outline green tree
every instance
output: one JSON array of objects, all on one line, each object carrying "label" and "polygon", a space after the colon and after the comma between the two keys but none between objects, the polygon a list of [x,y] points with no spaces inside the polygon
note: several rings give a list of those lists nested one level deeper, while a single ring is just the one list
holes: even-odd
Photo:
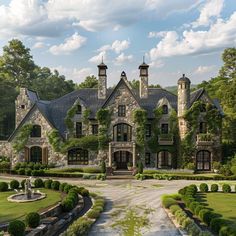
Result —
[{"label": "green tree", "polygon": [[84,81],[84,82],[81,83],[77,85],[78,90],[79,89],[84,88],[97,88],[98,86],[98,82],[97,78],[93,75],[91,76],[87,76]]}]

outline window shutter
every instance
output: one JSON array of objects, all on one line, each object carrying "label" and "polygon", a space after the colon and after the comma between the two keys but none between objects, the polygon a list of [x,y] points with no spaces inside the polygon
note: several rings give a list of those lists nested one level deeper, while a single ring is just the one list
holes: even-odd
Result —
[{"label": "window shutter", "polygon": [[29,158],[29,149],[30,148],[26,147],[24,149],[24,156],[25,162],[29,162],[30,161]]},{"label": "window shutter", "polygon": [[44,147],[43,149],[42,158],[42,164],[48,164],[48,147]]}]

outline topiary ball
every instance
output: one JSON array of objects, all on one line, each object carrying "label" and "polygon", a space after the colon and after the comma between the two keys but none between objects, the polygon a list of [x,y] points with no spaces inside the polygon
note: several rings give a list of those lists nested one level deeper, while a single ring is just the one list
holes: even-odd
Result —
[{"label": "topiary ball", "polygon": [[0,182],[0,192],[4,192],[8,190],[8,184],[5,182]]},{"label": "topiary ball", "polygon": [[222,189],[223,192],[226,193],[230,193],[231,192],[231,188],[229,184],[223,184]]},{"label": "topiary ball", "polygon": [[25,234],[25,226],[24,222],[23,222],[19,220],[17,220],[10,222],[10,223],[8,227],[8,233],[12,236],[24,236]]},{"label": "topiary ball", "polygon": [[10,188],[13,189],[18,189],[20,185],[19,181],[16,180],[12,180],[10,183]]},{"label": "topiary ball", "polygon": [[40,221],[40,215],[36,212],[30,212],[32,213],[28,213],[25,219],[27,225],[32,228],[35,228],[39,225]]},{"label": "topiary ball", "polygon": [[53,181],[51,185],[51,189],[55,190],[59,190],[60,184],[60,182],[58,181]]},{"label": "topiary ball", "polygon": [[42,179],[41,178],[37,178],[36,180],[35,178],[34,184],[35,188],[40,188],[44,187],[44,183]]},{"label": "topiary ball", "polygon": [[211,187],[211,192],[217,192],[218,190],[218,185],[216,184],[212,184]]},{"label": "topiary ball", "polygon": [[44,182],[44,187],[48,189],[51,189],[52,180],[50,179],[46,180]]},{"label": "topiary ball", "polygon": [[64,212],[68,212],[72,210],[74,207],[73,201],[70,199],[65,198],[62,202],[61,205]]},{"label": "topiary ball", "polygon": [[25,180],[24,178],[21,182],[21,188],[23,188],[24,190],[25,186],[26,178]]},{"label": "topiary ball", "polygon": [[64,191],[64,187],[68,184],[66,183],[61,183],[59,187],[59,191],[63,192]]},{"label": "topiary ball", "polygon": [[200,191],[203,192],[208,192],[208,185],[206,183],[202,183],[201,185],[200,183]]}]

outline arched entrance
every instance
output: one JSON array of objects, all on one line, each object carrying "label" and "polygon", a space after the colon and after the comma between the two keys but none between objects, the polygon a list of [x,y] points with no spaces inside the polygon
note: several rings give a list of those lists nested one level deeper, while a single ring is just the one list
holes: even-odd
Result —
[{"label": "arched entrance", "polygon": [[68,165],[88,165],[89,163],[89,158],[88,151],[83,149],[77,148],[75,148],[68,151]]},{"label": "arched entrance", "polygon": [[196,157],[196,169],[200,171],[207,171],[211,170],[211,153],[209,151],[205,150],[200,150],[202,151],[198,151]]},{"label": "arched entrance", "polygon": [[38,146],[34,146],[30,148],[30,162],[38,163],[42,163],[42,148]]},{"label": "arched entrance", "polygon": [[132,165],[132,153],[131,153],[127,151],[117,151],[113,153],[114,157],[114,162],[116,163],[117,169],[127,169],[127,164],[130,162]]},{"label": "arched entrance", "polygon": [[172,154],[169,152],[165,150],[164,151],[160,151],[157,155],[157,168],[166,169],[172,168]]}]

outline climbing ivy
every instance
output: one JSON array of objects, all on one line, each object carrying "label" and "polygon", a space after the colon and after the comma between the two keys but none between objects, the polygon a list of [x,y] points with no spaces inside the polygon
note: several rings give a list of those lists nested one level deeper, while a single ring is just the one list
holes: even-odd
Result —
[{"label": "climbing ivy", "polygon": [[103,108],[99,110],[98,111],[96,115],[99,125],[98,135],[98,139],[99,149],[102,150],[106,149],[108,146],[109,141],[108,130],[110,126],[111,120],[111,111],[107,110],[109,109],[103,109]]},{"label": "climbing ivy", "polygon": [[14,140],[13,144],[13,148],[17,153],[24,149],[24,148],[28,141],[28,139],[33,128],[33,125],[31,124],[26,124],[22,126],[19,130],[17,135]]},{"label": "climbing ivy", "polygon": [[65,123],[68,129],[70,134],[74,133],[73,132],[74,126],[73,117],[74,117],[76,113],[78,108],[76,107],[79,105],[79,101],[76,101],[73,105],[67,112],[67,114],[64,121],[65,121]]},{"label": "climbing ivy", "polygon": [[133,120],[136,125],[136,142],[137,146],[142,154],[143,150],[144,152],[145,144],[145,135],[146,131],[147,115],[147,111],[143,109],[137,109],[133,111]]},{"label": "climbing ivy", "polygon": [[61,138],[58,130],[54,129],[52,131],[47,134],[49,142],[55,152],[60,152],[63,144],[63,142],[62,138]]},{"label": "climbing ivy", "polygon": [[90,132],[89,131],[89,118],[91,111],[91,110],[87,108],[87,109],[84,110],[83,113],[82,121],[83,123],[86,127],[86,133]]}]

